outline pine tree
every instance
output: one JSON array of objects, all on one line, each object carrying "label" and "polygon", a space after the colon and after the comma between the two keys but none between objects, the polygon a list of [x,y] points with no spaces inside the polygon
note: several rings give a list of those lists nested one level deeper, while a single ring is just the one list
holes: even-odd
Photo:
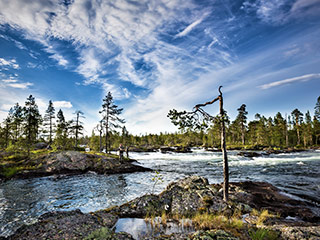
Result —
[{"label": "pine tree", "polygon": [[314,117],[313,123],[314,127],[315,143],[315,144],[319,144],[320,142],[320,96],[318,97],[314,110],[315,108]]},{"label": "pine tree", "polygon": [[297,145],[300,145],[301,141],[300,134],[300,129],[303,118],[302,119],[303,115],[298,109],[294,109],[291,114],[294,120],[294,127],[296,128],[297,136]]},{"label": "pine tree", "polygon": [[123,109],[122,108],[118,108],[118,106],[113,103],[113,98],[111,92],[108,92],[107,96],[103,99],[102,110],[98,113],[102,114],[103,118],[102,119],[104,123],[105,129],[105,145],[106,153],[108,150],[109,139],[109,134],[110,130],[121,127],[119,126],[125,122],[124,119],[119,118],[118,115],[122,114]]},{"label": "pine tree", "polygon": [[314,108],[315,109],[314,116],[320,123],[320,95],[317,100],[316,104]]},{"label": "pine tree", "polygon": [[307,113],[305,115],[305,123],[303,125],[303,133],[304,147],[305,147],[312,144],[312,119],[309,111],[307,111]]},{"label": "pine tree", "polygon": [[247,120],[247,116],[245,116],[249,113],[246,110],[246,106],[247,105],[243,104],[237,109],[238,111],[238,115],[236,119],[236,121],[238,124],[240,128],[241,132],[241,137],[242,143],[244,146],[245,142],[246,125]]},{"label": "pine tree", "polygon": [[25,103],[23,110],[24,125],[23,130],[24,128],[24,134],[26,138],[26,142],[28,153],[29,156],[31,146],[36,140],[38,135],[39,129],[42,119],[38,109],[38,107],[35,101],[35,98],[31,95],[30,95]]},{"label": "pine tree", "polygon": [[48,126],[49,130],[48,132],[49,134],[49,144],[53,143],[52,142],[52,138],[54,130],[55,125],[53,121],[53,120],[55,117],[55,109],[54,109],[52,101],[50,99],[48,107],[44,116],[45,126]]},{"label": "pine tree", "polygon": [[17,102],[14,107],[10,109],[9,114],[10,116],[11,114],[12,122],[12,127],[14,142],[17,142],[19,137],[20,137],[21,133],[21,127],[23,120],[23,109]]},{"label": "pine tree", "polygon": [[73,114],[76,114],[76,117],[74,121],[73,120],[73,125],[72,127],[74,131],[75,141],[75,148],[79,147],[78,146],[78,141],[79,135],[80,135],[84,134],[82,133],[83,127],[83,122],[80,121],[80,118],[84,118],[84,113],[82,111],[78,110]]},{"label": "pine tree", "polygon": [[3,133],[4,139],[4,146],[6,149],[9,145],[10,139],[12,134],[11,133],[11,129],[12,119],[10,115],[10,113],[4,121],[4,125],[2,135]]},{"label": "pine tree", "polygon": [[284,146],[285,144],[285,132],[286,124],[285,120],[282,116],[280,112],[278,112],[274,118],[273,123],[274,121],[274,137],[273,135],[274,140],[274,144],[277,146]]},{"label": "pine tree", "polygon": [[68,124],[66,121],[62,110],[60,109],[57,114],[56,128],[55,145],[59,148],[64,148],[64,150],[67,146],[68,134]]}]

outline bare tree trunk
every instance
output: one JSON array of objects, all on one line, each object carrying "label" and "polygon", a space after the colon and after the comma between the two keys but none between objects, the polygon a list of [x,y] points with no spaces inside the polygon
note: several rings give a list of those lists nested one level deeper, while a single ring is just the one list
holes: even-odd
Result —
[{"label": "bare tree trunk", "polygon": [[224,114],[223,105],[223,99],[221,91],[220,93],[219,99],[220,101],[220,107],[221,125],[221,146],[223,158],[223,170],[224,174],[223,193],[223,199],[224,201],[228,201],[229,195],[228,188],[229,190],[229,172],[227,154],[226,149],[225,130]]},{"label": "bare tree trunk", "polygon": [[[221,146],[223,158],[223,169],[224,173],[223,194],[223,199],[224,201],[228,201],[229,197],[228,191],[229,187],[229,174],[228,161],[226,147],[226,143],[225,124],[224,115],[225,113],[223,109],[223,99],[221,90],[222,86],[220,86],[218,90],[220,94],[218,97],[211,101],[203,104],[197,104],[194,108],[198,111],[200,107],[203,107],[207,105],[210,105],[219,100],[220,104],[220,108],[221,126]],[[204,112],[202,109],[202,113]],[[208,115],[207,112],[206,115]]]},{"label": "bare tree trunk", "polygon": [[301,141],[300,140],[300,136],[299,125],[297,125],[297,134],[298,140],[297,141],[297,145],[300,145]]}]

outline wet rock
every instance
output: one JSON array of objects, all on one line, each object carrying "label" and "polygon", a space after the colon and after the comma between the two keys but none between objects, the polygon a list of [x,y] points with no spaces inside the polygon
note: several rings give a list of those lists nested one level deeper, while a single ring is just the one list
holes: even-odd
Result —
[{"label": "wet rock", "polygon": [[247,158],[259,157],[263,156],[263,154],[252,151],[248,152],[240,152],[236,155],[240,156],[249,157]]},{"label": "wet rock", "polygon": [[269,155],[271,154],[275,154],[290,153],[294,153],[308,151],[305,149],[299,149],[290,148],[286,149],[279,150],[271,149],[267,149],[265,152],[265,154]]},{"label": "wet rock", "polygon": [[260,209],[258,210],[266,209],[272,212],[280,214],[281,217],[285,218],[289,216],[292,217],[296,217],[305,221],[312,222],[317,222],[320,220],[319,216],[314,215],[312,211],[308,207],[305,202],[300,201],[292,199],[280,193],[279,189],[268,183],[264,182],[255,182],[247,181],[245,182],[235,183],[231,183],[230,185],[232,200],[238,202],[244,203],[248,205],[253,208]]},{"label": "wet rock", "polygon": [[164,146],[160,147],[160,152],[163,153],[173,152],[180,153],[190,153],[193,151],[188,147],[183,147],[179,146],[173,147]]},{"label": "wet rock", "polygon": [[47,148],[48,144],[44,142],[38,142],[40,143],[36,143],[34,146],[34,147],[36,150],[45,149]]},{"label": "wet rock", "polygon": [[88,236],[93,232],[97,231],[102,228],[109,228],[115,225],[118,217],[108,214],[85,214],[78,210],[73,211],[65,212],[52,212],[44,214],[40,217],[38,222],[31,225],[25,225],[18,229],[14,235],[7,238],[13,240],[45,239],[82,239]]}]

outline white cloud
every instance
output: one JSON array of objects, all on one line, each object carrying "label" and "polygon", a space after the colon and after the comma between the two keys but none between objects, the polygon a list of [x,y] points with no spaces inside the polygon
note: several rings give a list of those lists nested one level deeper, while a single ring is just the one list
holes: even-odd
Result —
[{"label": "white cloud", "polygon": [[2,104],[0,109],[7,111],[8,111],[14,106],[11,104]]},{"label": "white cloud", "polygon": [[320,10],[320,4],[319,0],[297,0],[293,5],[290,11],[293,14],[298,14],[304,12],[305,12],[308,14],[319,14]]},{"label": "white cloud", "polygon": [[63,56],[56,53],[52,53],[54,54],[49,57],[57,61],[59,65],[66,67],[68,64],[69,63]]},{"label": "white cloud", "polygon": [[6,86],[14,88],[25,89],[26,89],[30,86],[33,86],[33,83],[28,82],[22,83],[15,82],[17,83],[10,83],[6,84]]},{"label": "white cloud", "polygon": [[71,103],[72,102],[66,101],[53,101],[53,104],[55,108],[71,108],[73,107]]},{"label": "white cloud", "polygon": [[4,79],[6,80],[2,80],[2,82],[7,83],[15,83],[19,81],[15,79]]},{"label": "white cloud", "polygon": [[259,0],[253,3],[249,1],[243,2],[243,8],[247,11],[254,11],[261,20],[268,23],[275,24],[282,24],[286,23],[291,20],[299,18],[307,18],[311,16],[315,16],[319,15],[320,11],[320,2],[317,0],[298,0],[294,1],[288,0],[269,0],[267,1],[263,0]]},{"label": "white cloud", "polygon": [[277,81],[270,83],[259,86],[262,89],[268,89],[273,87],[277,87],[282,85],[291,83],[296,82],[302,82],[309,81],[313,79],[320,79],[320,73],[316,73],[318,74],[307,74],[305,75],[292,78],[285,79],[283,80]]},{"label": "white cloud", "polygon": [[189,25],[182,31],[175,36],[177,37],[183,37],[185,36],[190,32],[205,19],[209,14],[210,13],[207,13],[205,14],[199,19],[195,21]]},{"label": "white cloud", "polygon": [[7,60],[3,58],[0,58],[0,66],[4,66],[11,67],[15,69],[19,69],[19,63],[18,65],[15,59]]}]

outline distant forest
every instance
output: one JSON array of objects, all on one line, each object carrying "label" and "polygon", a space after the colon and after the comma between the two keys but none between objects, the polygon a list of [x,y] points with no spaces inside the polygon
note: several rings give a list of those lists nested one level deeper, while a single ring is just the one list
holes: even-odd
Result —
[{"label": "distant forest", "polygon": [[[35,99],[31,94],[27,99],[24,106],[20,106],[18,103],[11,108],[6,119],[0,124],[0,147],[9,151],[30,151],[36,144],[45,143],[55,150],[80,149],[85,146],[95,151],[117,149],[121,143],[126,146],[142,148],[153,148],[163,146],[175,146],[188,147],[199,146],[212,148],[213,147],[220,148],[220,118],[216,116],[206,130],[194,130],[186,128],[180,129],[175,133],[168,133],[137,135],[130,134],[125,127],[125,120],[118,117],[123,110],[113,103],[112,95],[110,91],[103,101],[102,110],[100,111],[101,119],[96,128],[92,130],[91,136],[84,136],[81,119],[85,114],[79,110],[75,112],[73,119],[66,120],[61,109],[56,113],[51,100],[43,117],[39,112]],[[286,148],[290,147],[305,148],[320,145],[320,97],[318,97],[314,109],[314,115],[312,119],[310,112],[303,113],[295,108],[290,114],[284,116],[279,112],[273,117],[266,117],[257,113],[254,120],[248,122],[247,117],[246,105],[242,104],[238,109],[238,116],[232,121],[226,115],[226,139],[228,148],[248,148],[252,149],[273,148]]]}]

